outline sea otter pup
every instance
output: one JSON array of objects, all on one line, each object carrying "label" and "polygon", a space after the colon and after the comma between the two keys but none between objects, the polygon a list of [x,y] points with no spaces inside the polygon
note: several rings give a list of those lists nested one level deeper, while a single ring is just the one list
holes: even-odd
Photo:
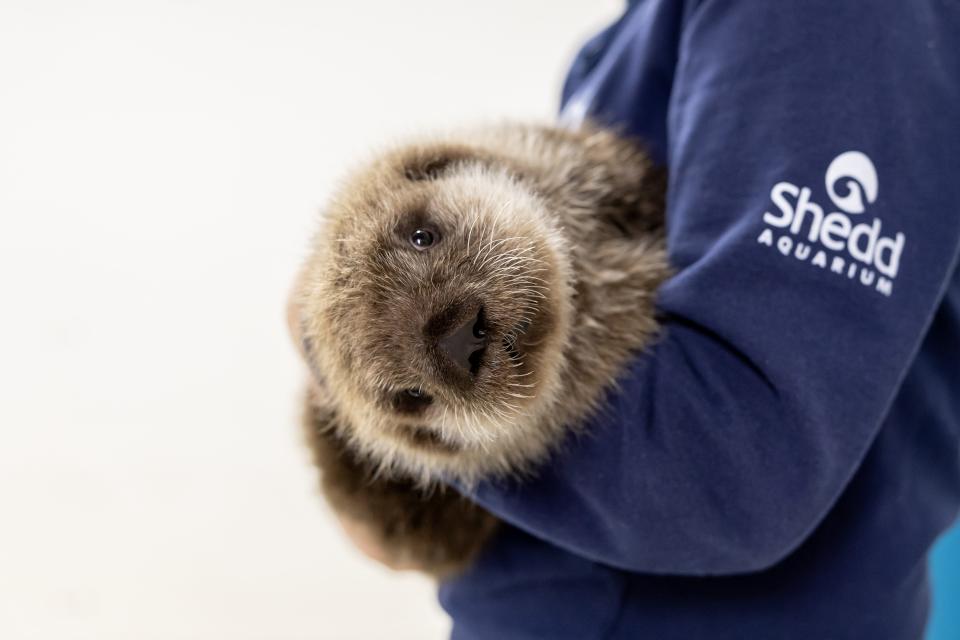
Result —
[{"label": "sea otter pup", "polygon": [[575,132],[551,127],[508,124],[471,130],[403,146],[379,155],[348,178],[327,208],[293,292],[289,312],[292,331],[311,372],[304,422],[326,496],[336,510],[366,524],[395,559],[441,577],[464,568],[496,528],[496,518],[447,487],[451,483],[467,486],[487,478],[528,475],[596,409],[632,355],[649,343],[655,332],[654,296],[669,271],[664,245],[665,176],[634,143],[592,125]]}]

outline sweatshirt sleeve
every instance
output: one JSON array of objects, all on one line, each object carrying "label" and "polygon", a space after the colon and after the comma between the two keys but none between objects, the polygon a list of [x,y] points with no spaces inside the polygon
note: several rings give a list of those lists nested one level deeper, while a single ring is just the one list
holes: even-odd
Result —
[{"label": "sweatshirt sleeve", "polygon": [[[601,60],[582,84],[590,94],[586,113],[638,133],[639,88],[652,81],[670,96],[662,121],[669,171],[668,246],[677,274],[663,286],[659,301],[664,330],[659,342],[633,362],[602,414],[592,419],[584,436],[570,440],[532,482],[479,485],[471,496],[507,522],[582,556],[627,570],[680,575],[719,575],[761,570],[783,559],[817,527],[859,467],[920,344],[956,265],[960,243],[960,82],[958,5],[940,0],[865,3],[803,0],[726,2],[709,0],[678,12],[676,38],[644,38],[635,24],[674,2],[636,2],[604,42]],[[664,47],[674,74],[647,62],[653,46]]]}]

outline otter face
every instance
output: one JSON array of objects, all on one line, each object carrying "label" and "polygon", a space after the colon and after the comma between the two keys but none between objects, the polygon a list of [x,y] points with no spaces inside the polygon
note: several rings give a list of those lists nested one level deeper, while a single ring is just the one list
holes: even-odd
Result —
[{"label": "otter face", "polygon": [[402,150],[380,159],[348,183],[329,209],[299,294],[306,351],[343,420],[346,437],[381,463],[421,475],[448,472],[464,477],[508,468],[542,448],[547,435],[539,422],[556,398],[572,307],[572,287],[567,246],[540,196],[497,161],[468,149],[439,145]]}]

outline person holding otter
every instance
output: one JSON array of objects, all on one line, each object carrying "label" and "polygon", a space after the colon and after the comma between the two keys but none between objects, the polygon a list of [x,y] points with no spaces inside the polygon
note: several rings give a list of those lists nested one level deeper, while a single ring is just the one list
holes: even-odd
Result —
[{"label": "person holding otter", "polygon": [[527,484],[483,484],[469,495],[514,527],[506,529],[469,572],[441,588],[441,602],[454,618],[453,638],[749,638],[914,639],[922,637],[928,614],[927,554],[935,538],[954,521],[960,501],[960,280],[957,265],[960,242],[960,127],[960,7],[941,2],[859,4],[818,2],[734,3],[633,1],[621,19],[582,49],[564,87],[564,116],[569,123],[589,116],[647,141],[655,159],[668,165],[667,246],[675,274],[659,291],[664,333],[648,354],[637,359],[611,399],[613,408]]},{"label": "person holding otter", "polygon": [[[960,152],[960,8],[941,0],[914,3],[742,2],[639,0],[580,52],[564,86],[562,121],[573,130],[587,120],[642,141],[654,162],[667,168],[665,247],[673,275],[655,279],[657,335],[623,368],[602,409],[522,478],[452,477],[451,484],[500,524],[467,506],[458,506],[487,538],[456,571],[441,571],[440,602],[453,618],[455,640],[522,638],[911,639],[922,637],[930,608],[926,558],[934,539],[952,523],[960,505],[960,233],[958,159]],[[459,309],[438,338],[441,348],[461,354],[464,377],[487,360],[477,344],[497,329],[478,302]],[[551,291],[562,284],[545,246],[516,247],[515,258],[535,254]],[[391,397],[393,411],[421,411],[424,390],[418,384]],[[369,554],[397,567],[418,566],[388,557],[360,526],[352,533]],[[548,149],[590,148],[587,137],[533,136]],[[432,244],[427,223],[412,219],[404,237]],[[505,327],[504,364],[528,326]],[[453,446],[440,436],[410,431],[411,445]],[[445,167],[415,162],[407,179],[430,178]]]}]

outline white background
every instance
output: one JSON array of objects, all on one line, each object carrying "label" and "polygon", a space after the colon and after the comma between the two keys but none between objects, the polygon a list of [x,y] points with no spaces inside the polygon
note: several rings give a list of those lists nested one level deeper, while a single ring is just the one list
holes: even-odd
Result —
[{"label": "white background", "polygon": [[315,492],[316,478],[298,438],[296,399],[303,373],[284,332],[283,302],[319,208],[348,164],[387,139],[432,127],[501,117],[550,118],[555,110],[561,79],[579,43],[620,11],[619,1],[320,2],[0,0],[0,639],[147,639],[442,638],[449,627],[427,579],[390,573],[363,560],[346,544]]}]

